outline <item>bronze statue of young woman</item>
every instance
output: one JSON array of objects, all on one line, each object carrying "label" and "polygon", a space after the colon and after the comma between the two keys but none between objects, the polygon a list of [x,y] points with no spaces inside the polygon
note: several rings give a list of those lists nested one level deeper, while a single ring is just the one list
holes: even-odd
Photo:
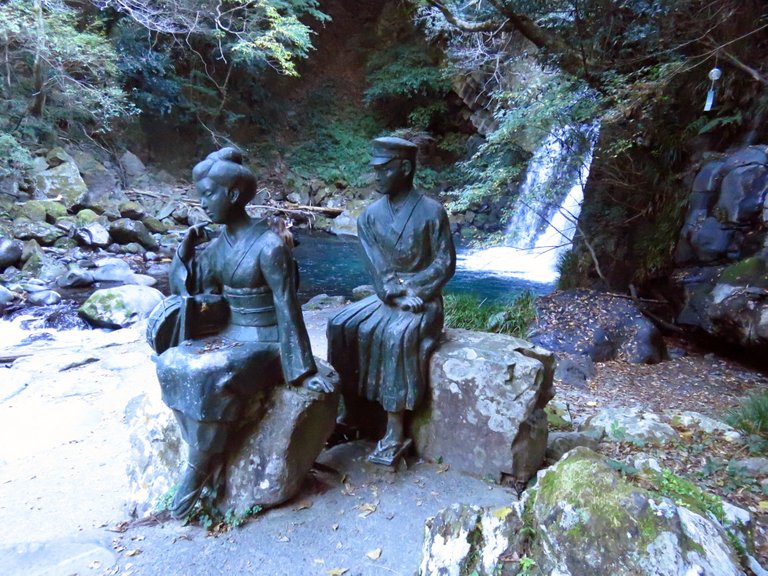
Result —
[{"label": "bronze statue of young woman", "polygon": [[176,519],[188,515],[205,487],[214,484],[233,435],[241,426],[245,409],[253,395],[284,382],[322,392],[332,392],[333,385],[318,375],[295,289],[294,264],[290,248],[281,237],[248,216],[245,207],[255,194],[256,183],[253,175],[242,163],[242,155],[235,148],[225,148],[211,154],[193,168],[193,178],[203,209],[213,222],[224,226],[222,234],[201,251],[195,247],[208,239],[203,226],[191,226],[176,252],[170,271],[170,289],[177,297],[181,311],[176,317],[177,333],[163,342],[160,333],[150,331],[150,341],[158,353],[157,370],[164,402],[173,410],[189,450],[188,464],[173,501],[171,512]]}]

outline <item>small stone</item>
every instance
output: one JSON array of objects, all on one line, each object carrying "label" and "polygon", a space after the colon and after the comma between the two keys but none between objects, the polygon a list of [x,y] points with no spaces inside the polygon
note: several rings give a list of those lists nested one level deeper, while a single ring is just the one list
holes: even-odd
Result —
[{"label": "small stone", "polygon": [[168,231],[168,226],[161,221],[154,217],[148,216],[142,219],[142,222],[151,233],[155,233],[164,234]]},{"label": "small stone", "polygon": [[548,462],[556,462],[572,449],[581,446],[587,447],[593,450],[597,450],[600,442],[600,437],[586,432],[566,432],[557,431],[548,433],[546,457]]},{"label": "small stone", "polygon": [[55,226],[43,221],[34,222],[28,219],[20,217],[15,220],[13,226],[13,233],[15,237],[21,240],[29,240],[34,239],[41,245],[48,246],[52,245],[56,240],[65,234],[62,230]]},{"label": "small stone", "polygon": [[652,412],[644,411],[636,407],[622,408],[613,407],[611,408],[603,408],[585,422],[583,429],[605,434],[605,438],[614,441],[625,441],[637,443],[648,442],[654,444],[662,444],[679,439],[679,434],[669,425],[661,421],[660,417]]},{"label": "small stone", "polygon": [[768,458],[762,457],[751,457],[751,458],[732,460],[729,463],[729,468],[740,473],[756,478],[763,478],[768,476]]},{"label": "small stone", "polygon": [[4,286],[0,285],[0,306],[6,305],[12,303],[16,298],[16,294]]},{"label": "small stone", "polygon": [[332,308],[341,306],[346,303],[346,299],[342,296],[330,296],[326,294],[320,294],[313,297],[306,303],[302,307],[303,310],[317,310],[327,308]]},{"label": "small stone", "polygon": [[60,303],[62,299],[60,294],[52,290],[43,290],[35,292],[29,294],[27,300],[29,303],[37,306],[48,305],[54,305]]},{"label": "small stone", "polygon": [[375,288],[371,285],[361,285],[353,288],[352,293],[352,300],[357,301],[361,300],[375,294]]},{"label": "small stone", "polygon": [[146,212],[143,206],[137,202],[131,201],[126,201],[121,203],[118,207],[119,212],[121,217],[136,220],[142,220],[146,216]]},{"label": "small stone", "polygon": [[57,280],[58,287],[69,288],[89,286],[95,282],[92,274],[79,268],[69,269],[66,275]]},{"label": "small stone", "polygon": [[75,239],[83,245],[85,246],[98,247],[106,247],[113,241],[108,231],[101,223],[94,221],[78,229],[75,233]]}]

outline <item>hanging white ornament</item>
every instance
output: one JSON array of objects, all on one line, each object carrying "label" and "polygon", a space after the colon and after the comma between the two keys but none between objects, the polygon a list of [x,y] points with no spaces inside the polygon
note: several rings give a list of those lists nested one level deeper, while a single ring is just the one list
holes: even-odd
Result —
[{"label": "hanging white ornament", "polygon": [[711,111],[714,105],[715,95],[716,91],[715,86],[716,81],[721,77],[722,73],[720,69],[716,66],[708,72],[708,77],[711,81],[710,87],[707,93],[704,109],[705,112]]}]

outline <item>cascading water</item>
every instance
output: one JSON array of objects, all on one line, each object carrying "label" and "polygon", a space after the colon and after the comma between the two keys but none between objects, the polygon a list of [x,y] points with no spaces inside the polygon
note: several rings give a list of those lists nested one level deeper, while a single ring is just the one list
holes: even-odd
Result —
[{"label": "cascading water", "polygon": [[555,127],[533,155],[526,171],[526,177],[520,188],[506,234],[506,245],[464,253],[459,256],[459,266],[471,270],[482,270],[507,276],[518,277],[533,282],[552,284],[557,278],[557,262],[560,254],[569,249],[574,236],[583,197],[583,187],[589,173],[593,150],[598,134],[598,124],[590,124],[581,126]]}]

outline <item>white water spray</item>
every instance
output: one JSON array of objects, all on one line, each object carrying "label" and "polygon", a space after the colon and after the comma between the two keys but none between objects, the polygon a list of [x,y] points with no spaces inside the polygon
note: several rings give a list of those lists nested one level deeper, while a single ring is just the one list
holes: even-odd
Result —
[{"label": "white water spray", "polygon": [[525,180],[520,188],[513,216],[507,228],[507,245],[469,252],[459,256],[459,266],[471,270],[481,270],[506,276],[519,277],[529,281],[549,284],[555,282],[558,276],[557,263],[560,254],[569,249],[575,234],[583,196],[583,188],[588,176],[598,131],[596,123],[579,127],[554,128],[535,152],[527,168]]}]

